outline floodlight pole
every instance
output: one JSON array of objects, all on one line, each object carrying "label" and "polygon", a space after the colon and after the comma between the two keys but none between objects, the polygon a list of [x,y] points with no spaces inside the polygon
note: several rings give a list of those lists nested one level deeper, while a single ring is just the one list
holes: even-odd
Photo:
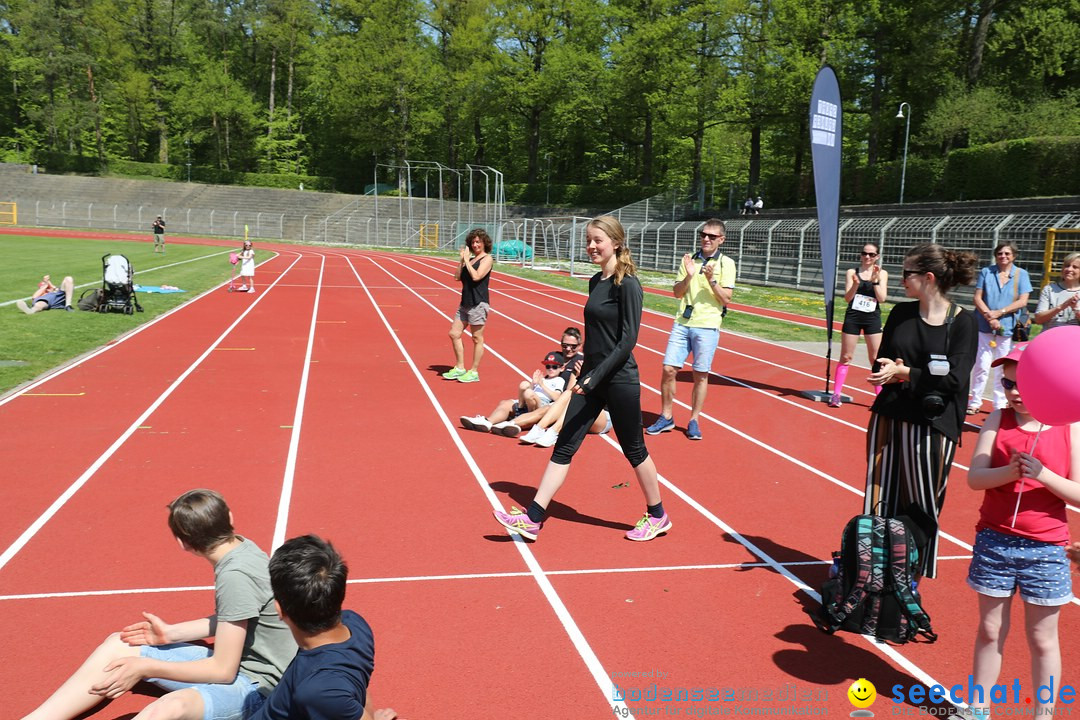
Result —
[{"label": "floodlight pole", "polygon": [[[902,174],[900,188],[899,204],[902,205],[904,200],[904,194],[906,175],[906,167],[908,152],[908,148],[910,125],[911,108],[910,104],[906,102],[901,102],[896,118],[906,120],[905,127],[905,136],[902,166]],[[908,113],[905,117],[904,110],[905,105],[908,109]]]}]

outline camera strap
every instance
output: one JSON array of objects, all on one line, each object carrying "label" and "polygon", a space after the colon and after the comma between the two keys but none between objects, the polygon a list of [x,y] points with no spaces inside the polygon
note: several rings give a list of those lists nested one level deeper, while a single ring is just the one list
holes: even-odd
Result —
[{"label": "camera strap", "polygon": [[949,353],[950,342],[951,336],[951,326],[958,313],[958,307],[955,303],[951,303],[946,315],[945,324],[946,332],[944,353],[947,359]]}]

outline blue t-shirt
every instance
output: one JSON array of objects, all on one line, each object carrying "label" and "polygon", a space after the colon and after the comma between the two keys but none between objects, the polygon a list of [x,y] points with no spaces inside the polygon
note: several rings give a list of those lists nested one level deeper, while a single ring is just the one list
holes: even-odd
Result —
[{"label": "blue t-shirt", "polygon": [[374,666],[374,642],[371,628],[361,616],[350,610],[342,610],[342,621],[352,635],[344,642],[325,645],[309,650],[300,649],[286,670],[280,682],[252,720],[356,720],[362,716],[367,702],[366,692]]},{"label": "blue t-shirt", "polygon": [[[1013,265],[1008,281],[1001,287],[998,281],[998,270],[996,264],[981,269],[975,289],[982,289],[984,302],[990,310],[999,310],[1013,303],[1017,296],[1033,292],[1028,272]],[[999,318],[1003,335],[1008,336],[1012,334],[1016,318],[1016,312]],[[992,333],[989,323],[981,313],[975,313],[979,332],[984,333]]]}]

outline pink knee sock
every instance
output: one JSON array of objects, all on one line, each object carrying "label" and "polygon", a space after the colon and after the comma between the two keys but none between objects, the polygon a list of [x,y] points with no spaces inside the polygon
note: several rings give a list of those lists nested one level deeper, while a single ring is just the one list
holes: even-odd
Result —
[{"label": "pink knee sock", "polygon": [[842,363],[837,366],[836,375],[834,386],[834,394],[840,394],[845,383],[849,368],[849,364],[845,363]]}]

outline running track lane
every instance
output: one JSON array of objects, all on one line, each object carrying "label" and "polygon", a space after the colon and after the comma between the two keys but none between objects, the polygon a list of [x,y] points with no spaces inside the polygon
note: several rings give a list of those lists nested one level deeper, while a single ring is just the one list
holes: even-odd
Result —
[{"label": "running track lane", "polygon": [[[849,458],[848,465],[854,464],[857,465],[864,465],[864,460],[861,460],[863,451],[861,445],[863,441],[861,436],[857,438],[857,443],[856,447],[852,448],[851,452],[845,453],[843,449],[843,443],[837,442],[834,447],[835,455],[841,458]],[[959,593],[964,593],[964,597],[970,601],[968,605],[969,610],[974,607],[973,595],[963,587],[962,581],[963,571],[966,567],[966,562],[958,561],[962,566],[961,571],[957,574],[956,585],[960,586]],[[956,496],[957,492],[964,493],[967,489],[963,487],[963,477],[962,473],[955,473],[954,475],[952,496]],[[962,646],[956,649],[956,654],[964,659],[964,662],[960,663],[962,667],[966,666],[966,657],[969,653],[968,647],[962,647],[968,645],[970,635],[968,634],[960,644]],[[956,497],[950,497],[949,503],[946,513],[946,520],[952,516],[952,510],[957,503]],[[958,623],[948,625],[951,627],[961,627],[965,630],[971,631],[970,626],[971,624],[969,620],[965,620]],[[841,527],[844,520],[846,520],[846,514],[833,519],[831,523],[835,528]],[[932,649],[931,654],[938,658],[941,653],[937,650],[943,646],[940,643],[936,648]],[[965,494],[977,504],[977,498],[974,493],[967,492]],[[782,431],[780,434],[787,436],[792,436],[793,434],[785,428],[782,427]],[[832,537],[838,534],[838,529],[833,529],[826,537]],[[653,441],[655,443],[666,439],[673,436],[666,435]],[[727,461],[727,457],[731,455],[738,457],[740,453],[725,453],[725,462]],[[658,376],[659,372],[658,361],[654,377]],[[826,540],[827,546],[831,546],[834,541]],[[715,404],[714,396],[710,398],[710,404]],[[790,524],[790,516],[786,516],[784,520]],[[659,461],[658,462],[661,468],[661,472],[663,472],[664,465]],[[851,500],[843,501],[849,508]],[[646,370],[643,375],[644,379],[648,377],[648,371]],[[1017,663],[1017,667],[1023,667],[1024,663]],[[640,363],[642,356],[641,351],[638,355]],[[830,504],[827,500],[822,503],[827,506]],[[814,497],[812,492],[805,497]],[[971,617],[970,612],[966,613],[967,618]],[[799,523],[803,522],[803,518],[799,517]],[[815,535],[815,533],[806,533],[809,535]],[[964,497],[959,503],[963,504]],[[782,418],[780,423],[773,423],[782,425]],[[653,450],[655,456],[657,454],[655,449]],[[562,294],[556,291],[555,295]],[[971,518],[975,517],[972,511]],[[948,549],[946,546],[945,550],[948,554]],[[575,465],[575,471],[576,471],[578,465]],[[861,468],[857,472],[862,473]],[[771,533],[768,537],[774,537]],[[862,419],[865,421],[865,414]],[[774,413],[769,413],[769,415],[774,415]],[[772,507],[772,505],[767,505],[767,507]],[[954,631],[953,636],[957,636]],[[649,447],[654,448],[653,444]],[[547,541],[546,536],[543,540]],[[576,476],[575,472],[571,474]],[[970,533],[961,533],[965,535]],[[956,487],[959,483],[960,487]],[[1009,668],[1007,664],[1006,670]],[[564,488],[564,493],[567,491]],[[966,526],[971,528],[971,525]],[[662,344],[659,346],[662,348]],[[734,404],[732,407],[736,407]]]},{"label": "running track lane", "polygon": [[[725,635],[718,638],[719,633],[711,633],[712,627],[706,621],[711,618],[718,618],[720,622],[734,614],[738,616],[760,618],[759,614],[754,612],[747,613],[745,609],[739,613],[737,606],[721,605],[717,603],[716,607],[707,603],[712,599],[722,597],[716,589],[716,580],[711,584],[692,582],[692,588],[696,593],[699,604],[691,607],[685,611],[677,604],[670,604],[665,606],[655,605],[643,596],[623,598],[625,605],[635,605],[639,608],[646,608],[643,612],[643,620],[627,626],[624,621],[633,618],[627,609],[621,607],[610,614],[600,613],[601,617],[597,619],[586,617],[593,606],[606,607],[603,591],[610,588],[613,595],[632,584],[636,587],[643,584],[639,578],[650,577],[664,579],[674,575],[670,584],[677,587],[680,577],[696,571],[679,571],[675,573],[639,573],[627,580],[622,580],[619,574],[609,574],[602,576],[603,581],[589,586],[590,592],[579,604],[571,599],[570,605],[574,610],[574,616],[580,618],[584,634],[597,646],[597,650],[606,667],[614,671],[618,671],[618,667],[612,664],[619,661],[617,647],[609,651],[607,647],[608,643],[617,646],[621,643],[634,646],[634,653],[632,657],[636,660],[642,656],[638,630],[648,619],[653,618],[657,633],[664,637],[666,646],[685,644],[691,638],[699,639],[706,645],[709,640],[716,646],[715,657],[720,659],[710,667],[706,666],[706,670],[699,670],[690,663],[684,663],[680,655],[669,654],[665,646],[665,653],[658,653],[667,658],[672,664],[672,670],[666,671],[674,673],[673,680],[677,680],[681,677],[690,678],[702,673],[708,678],[716,678],[719,674],[729,678],[729,673],[736,672],[735,678],[753,674],[757,675],[762,684],[773,677],[778,670],[783,671],[780,676],[788,678],[789,683],[794,676],[799,683],[822,682],[838,678],[836,682],[840,683],[838,694],[845,689],[850,680],[840,676],[851,673],[841,671],[831,672],[826,668],[822,668],[820,662],[814,662],[819,656],[823,641],[843,641],[842,648],[853,647],[856,651],[871,647],[850,636],[843,638],[827,638],[808,626],[804,619],[795,614],[796,622],[784,624],[778,621],[776,614],[771,611],[771,602],[784,599],[785,593],[781,590],[771,590],[773,584],[760,581],[761,573],[772,572],[758,569],[726,572],[721,570],[703,571],[704,576],[724,572],[721,588],[731,586],[731,595],[737,601],[747,598],[746,579],[757,573],[759,580],[751,585],[749,596],[763,598],[756,601],[759,606],[766,604],[764,623],[760,621],[748,623],[746,633],[742,634],[724,625]],[[618,480],[629,479],[629,474],[621,455],[615,450],[599,444],[596,438],[589,438],[587,447],[582,452],[582,456],[576,461],[571,477],[581,479],[576,482],[572,480],[565,489],[564,495],[560,495],[560,500],[566,500],[568,505],[574,505],[588,511],[602,521],[612,518],[614,523],[622,522],[622,506],[633,509],[630,515],[631,519],[640,512],[640,495],[615,503],[619,506],[608,513],[611,502],[597,502],[595,488],[591,493],[583,480],[601,476],[593,474],[596,472],[604,472],[604,468],[611,466],[610,472],[616,475]],[[674,468],[681,458],[688,458],[692,449],[696,467],[700,465],[700,460],[710,460],[714,454],[723,454],[718,464],[727,476],[726,465],[732,455],[740,457],[753,454],[753,445],[749,450],[745,450],[737,443],[731,443],[734,447],[728,448],[729,442],[719,429],[711,428],[705,442],[698,444],[689,444],[673,433],[656,439],[650,439],[650,448],[655,456],[662,473],[670,466]],[[521,449],[513,448],[513,442],[476,433],[461,433],[467,444],[480,443],[482,449],[486,441],[486,447],[507,456],[508,460],[500,461],[495,455],[493,462],[503,469],[511,468],[514,480],[520,480],[519,484],[530,487],[539,476],[539,471],[546,459],[546,452],[525,448]],[[510,354],[518,366],[528,371],[536,365],[535,349],[538,345],[542,350],[548,347],[550,340],[537,341],[537,336],[507,322],[501,322],[497,316],[492,322],[492,327],[499,327],[501,339],[496,342],[494,334],[490,338],[496,346],[505,351],[512,347],[514,352]],[[455,383],[444,383],[440,380],[434,386],[440,394],[448,393],[449,402],[457,406],[467,408],[452,416],[472,410],[469,414],[477,411],[475,405],[478,401],[472,397],[463,397],[463,390],[475,396],[478,390],[485,389],[491,390],[493,386],[489,385],[488,373],[499,376],[498,381],[502,382],[504,373],[490,367],[493,355],[489,355],[485,363],[485,381],[478,386],[465,386]],[[746,522],[752,522],[754,514],[761,515],[760,504],[746,499],[748,483],[738,484],[731,482],[717,482],[716,478],[711,476],[703,479],[720,490],[723,490],[731,495],[712,502],[721,502],[726,499],[732,501],[732,513],[741,516],[745,514],[750,516]],[[764,673],[753,673],[754,668],[760,663],[761,658],[739,658],[738,662],[733,662],[733,656],[741,646],[749,641],[760,645],[764,636],[758,635],[755,631],[761,629],[763,625],[776,632],[777,649],[769,654],[765,662],[767,666]],[[546,548],[551,553],[550,557],[556,558],[561,552],[565,552],[570,559],[581,561],[580,543],[577,547],[560,548],[558,539],[550,537],[556,534],[565,535],[581,523],[569,523],[564,520],[547,527],[541,542],[532,547],[538,552]],[[761,413],[773,416],[785,432],[780,434],[792,434],[788,426],[783,423],[797,423],[800,428],[809,425],[805,418],[809,416],[805,410],[792,411],[788,409],[773,410],[777,401],[772,401],[773,405],[765,405],[768,409]],[[405,627],[388,640],[385,633],[380,633],[380,666],[376,676],[376,688],[382,688],[380,681],[392,682],[380,674],[386,671],[387,640],[391,643],[400,642],[395,638],[402,637],[401,643],[408,643],[408,638],[416,633],[414,628]],[[669,538],[644,545],[639,549],[652,551],[654,547],[662,551],[669,540],[673,541],[681,533],[688,535],[696,532],[689,523],[690,511],[684,507],[678,507],[676,518],[680,523]],[[445,338],[445,331],[448,321],[443,318],[432,321],[432,329],[428,334],[433,339],[429,357],[444,358],[447,353]],[[583,535],[584,541],[590,543],[589,548],[601,549],[595,541],[600,540],[604,542],[613,541],[621,535],[616,529],[600,528],[583,525],[580,529],[585,531]],[[554,324],[552,328],[555,333],[562,328],[561,320],[552,320],[547,314],[533,310],[513,313],[527,325],[534,325],[542,328]],[[849,509],[851,500],[844,497],[849,494],[841,489],[835,492],[842,497],[834,503],[828,501],[825,506],[831,508],[834,504],[840,506],[833,515],[837,524],[828,537],[838,534],[838,528],[851,512]],[[791,515],[781,509],[786,506],[790,506],[792,500],[797,498],[786,497],[793,492],[785,486],[784,491],[777,493],[780,497],[775,501],[767,496],[763,498],[772,513],[782,519]],[[723,402],[724,397],[715,386],[708,405],[726,409],[737,405],[752,404],[742,399],[748,391],[744,389],[731,388],[734,393],[737,389],[740,394],[735,397],[736,403]],[[851,666],[844,665],[857,671],[862,670],[869,676],[869,670],[877,671],[877,665],[868,664],[868,658],[880,658],[879,654],[871,653],[864,657],[863,653],[857,653],[853,656],[844,651],[841,655],[846,659],[854,660],[855,664]],[[442,301],[435,303],[450,310],[455,303],[456,288],[449,291],[425,288],[422,293],[430,297],[443,297]],[[587,472],[583,468],[582,462],[587,454],[603,455],[603,453],[614,454],[614,460],[607,462],[601,460],[600,470]],[[422,678],[415,672],[412,677],[404,677],[394,672],[396,680],[402,682],[401,689],[412,691],[406,694],[422,694],[422,689],[417,683],[423,684]],[[639,349],[638,357],[643,367],[643,378],[647,383],[651,373],[652,377],[659,377],[659,359],[654,360],[652,370]],[[571,576],[572,580],[557,576],[553,583],[559,588],[560,595],[564,592],[562,586],[571,587],[584,578],[587,584],[592,578],[591,576]],[[747,465],[752,466],[766,467],[775,472],[777,466],[776,455],[770,454],[756,464],[753,457],[747,457]],[[956,623],[950,623],[949,627],[956,628],[951,635],[958,636],[959,632],[971,630],[970,614],[967,618],[959,617]],[[836,442],[838,450],[843,451],[846,446],[850,446],[850,441],[846,439],[847,435],[857,434],[848,430],[841,430]],[[445,485],[448,479],[440,467],[437,472],[432,473],[431,485],[437,487]],[[628,554],[627,543],[621,542],[617,550],[613,548],[609,557],[624,559]],[[939,643],[939,645],[928,648],[930,659],[936,662],[941,661],[942,651],[945,646]],[[605,622],[616,629],[606,633],[600,629],[596,630],[603,636],[601,640],[596,640],[596,633],[592,629],[594,621],[599,629]],[[429,488],[420,488],[423,497],[421,505],[426,505],[436,490]],[[506,584],[520,589],[522,583],[508,579],[505,583],[493,580],[484,580],[479,582]],[[407,315],[431,311],[417,306],[407,310],[403,307],[402,314]],[[671,611],[667,616],[655,618],[656,613],[652,612],[654,607],[663,607]],[[814,494],[815,489],[820,493],[821,484],[815,481],[806,485],[811,489],[802,495]],[[962,662],[955,664],[961,672],[966,672],[968,652],[964,651]],[[568,492],[575,487],[582,497],[582,502],[578,503]],[[638,493],[634,488],[618,490],[610,489],[607,493]],[[401,705],[392,698],[403,696],[396,692],[391,696],[384,696],[379,692],[379,697],[387,697],[388,701]],[[401,612],[393,612],[393,618],[388,618],[388,622],[400,621]],[[938,584],[947,581],[943,579],[935,582],[927,592],[931,592],[938,588]],[[797,600],[792,598],[790,588],[786,594],[792,604],[802,604]],[[885,682],[877,679],[872,678],[878,685],[880,691],[884,691]],[[775,544],[778,546],[782,545],[783,536],[775,534]],[[536,461],[526,457],[528,453],[541,453]],[[695,617],[692,612],[700,607],[702,611],[702,617]],[[419,584],[406,586],[406,590],[413,591],[420,587]],[[485,406],[494,404],[486,396],[481,403]],[[595,552],[589,555],[603,560],[603,554]],[[515,591],[513,596],[517,602],[525,602]],[[935,612],[935,622],[941,630],[941,621]],[[651,404],[647,399],[643,403],[647,413]],[[386,590],[379,584],[380,593],[386,592],[393,594],[392,590]],[[743,506],[735,505],[734,500],[742,498]],[[510,382],[516,384],[513,373],[509,371]],[[433,703],[431,707],[445,709],[444,705]],[[846,702],[840,696],[839,704],[842,709]],[[667,495],[669,510],[672,506],[671,496]],[[965,632],[964,645],[968,644],[967,639],[971,635]],[[696,476],[701,475],[690,470],[686,474]],[[971,596],[970,592],[962,589],[958,592]],[[635,599],[637,603],[626,603],[625,599]],[[500,306],[510,306],[507,302],[500,300]],[[395,596],[399,598],[404,597],[404,590]],[[446,596],[453,598],[457,596],[443,591]],[[1027,677],[1021,666],[1020,677]],[[681,387],[679,392],[685,396],[685,388]],[[821,573],[823,567],[817,566],[817,574]],[[496,398],[506,392],[500,393],[495,389]],[[723,441],[714,445],[713,438]],[[792,549],[798,549],[799,543],[795,542]],[[882,660],[884,667],[891,667],[887,662]],[[459,640],[458,653],[462,651],[460,645],[463,641]],[[946,510],[947,517],[952,506],[949,505]],[[545,641],[551,633],[543,633]],[[861,450],[857,449],[854,457],[858,457]],[[492,477],[498,473],[492,472],[486,474]],[[672,622],[676,623],[678,627],[670,628]],[[547,565],[546,560],[541,558],[541,564]],[[461,685],[460,678],[455,678],[457,684]],[[536,467],[524,468],[523,465],[532,465]],[[737,529],[742,524],[733,522]],[[668,475],[674,476],[674,471],[668,471]],[[671,457],[660,458],[662,453]],[[752,490],[756,490],[757,486],[748,486]],[[825,546],[829,547],[830,543],[825,539]],[[621,632],[617,638],[609,637]],[[368,591],[367,585],[365,585],[365,598]],[[423,590],[417,595],[427,595]],[[670,319],[663,323],[670,326]],[[742,477],[742,475],[731,473],[736,477]],[[580,310],[577,310],[577,317],[580,318]],[[682,444],[672,447],[677,441]],[[836,702],[837,694],[831,697]],[[831,524],[823,520],[822,525]],[[501,668],[502,663],[493,666]],[[419,333],[422,329],[418,328],[415,332]],[[752,602],[749,609],[754,610]],[[685,409],[676,412],[685,413]],[[604,451],[588,453],[586,451]],[[1067,632],[1063,626],[1063,635]],[[767,654],[755,652],[755,655]],[[1067,658],[1065,667],[1069,667]],[[425,716],[414,713],[413,716]],[[377,632],[381,625],[376,625]],[[957,499],[952,497],[950,503]],[[495,446],[491,443],[502,443]],[[774,535],[768,535],[769,538],[774,538]],[[1024,663],[1013,663],[1020,666]],[[653,403],[657,402],[653,395]],[[910,649],[905,647],[905,653]],[[574,672],[572,667],[568,672]],[[188,560],[189,565],[194,561]],[[310,314],[310,307],[306,310]],[[956,480],[954,475],[954,489]],[[661,551],[661,555],[668,554]],[[401,607],[394,607],[396,611]],[[702,648],[696,647],[699,652]],[[490,673],[497,676],[499,673]],[[199,567],[200,573],[204,571]],[[351,591],[350,598],[354,596]],[[661,445],[669,445],[665,448]],[[706,530],[710,526],[705,525]],[[710,531],[715,535],[716,531]],[[504,385],[502,387],[513,387]],[[705,656],[711,658],[715,656]],[[608,660],[609,655],[612,659]]]}]

